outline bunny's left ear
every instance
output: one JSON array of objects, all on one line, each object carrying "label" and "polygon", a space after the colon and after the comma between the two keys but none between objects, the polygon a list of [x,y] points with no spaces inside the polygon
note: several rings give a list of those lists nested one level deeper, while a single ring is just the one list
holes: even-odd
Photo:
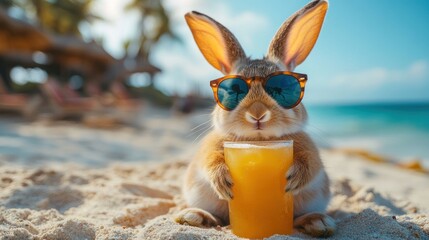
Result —
[{"label": "bunny's left ear", "polygon": [[225,74],[231,73],[237,63],[246,58],[245,54],[241,46],[233,34],[224,26],[208,16],[198,12],[194,11],[185,15],[186,21],[201,52],[208,62],[214,67]]},{"label": "bunny's left ear", "polygon": [[286,66],[287,70],[291,71],[298,65],[304,61],[311,51],[316,42],[320,32],[328,6],[327,0],[316,0],[311,2],[290,17],[282,25],[271,42],[268,51],[268,58],[277,61],[281,61]]}]

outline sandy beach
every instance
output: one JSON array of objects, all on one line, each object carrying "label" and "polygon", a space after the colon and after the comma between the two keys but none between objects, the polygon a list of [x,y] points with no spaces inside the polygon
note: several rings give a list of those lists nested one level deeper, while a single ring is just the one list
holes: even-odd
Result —
[{"label": "sandy beach", "polygon": [[[225,202],[209,201],[217,195],[205,189],[212,187],[225,198],[233,197],[243,213],[262,211],[291,214],[289,206],[282,210],[276,199],[284,200],[284,191],[295,193],[294,208],[296,228],[291,235],[276,235],[265,238],[271,240],[314,239],[298,230],[315,235],[331,235],[335,220],[337,229],[329,239],[364,240],[429,239],[429,43],[429,27],[429,1],[337,1],[321,0],[264,2],[255,0],[244,3],[239,1],[109,0],[0,0],[0,240],[214,240],[239,239],[228,225],[197,229],[199,212],[183,211],[189,202],[221,215]],[[211,135],[215,139],[227,134],[233,140],[273,138],[281,139],[287,134],[295,141],[294,164],[286,170],[272,160],[281,155],[274,151],[264,151],[261,166],[252,153],[247,162],[236,164],[239,171],[230,173],[218,158],[220,142],[209,138],[203,149],[197,146],[213,128],[212,115],[220,133]],[[199,148],[204,161],[193,164],[186,185],[186,201],[182,193],[187,168]],[[270,213],[268,218],[244,216],[250,220],[283,226],[290,220],[277,220]],[[227,219],[209,219],[204,216],[200,224],[207,226]],[[322,163],[329,178],[331,197],[325,216],[328,185]],[[208,176],[212,185],[201,183],[200,179]],[[304,129],[314,144],[299,132]],[[322,165],[318,159],[315,146],[319,149]],[[258,198],[263,204],[253,204]],[[241,185],[240,177],[248,186]]]},{"label": "sandy beach", "polygon": [[[76,123],[64,122],[47,123],[43,121],[27,122],[8,117],[0,119],[0,239],[237,239],[227,227],[204,229],[179,225],[172,220],[175,213],[186,207],[180,194],[182,178],[193,151],[204,132],[205,126],[190,130],[209,119],[208,111],[186,116],[179,116],[168,111],[146,108],[135,127],[122,127],[112,130],[92,129]],[[334,149],[321,149],[322,157],[332,183],[332,200],[329,207],[329,214],[337,221],[338,229],[332,239],[429,239],[429,193],[428,189],[429,175],[405,169],[389,164],[372,162],[360,156],[353,156]],[[300,239],[309,237],[297,232],[291,236],[274,236],[269,239]]]}]

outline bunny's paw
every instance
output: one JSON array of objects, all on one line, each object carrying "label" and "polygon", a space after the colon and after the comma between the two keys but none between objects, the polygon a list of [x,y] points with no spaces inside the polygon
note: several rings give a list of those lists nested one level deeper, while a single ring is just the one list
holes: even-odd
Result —
[{"label": "bunny's paw", "polygon": [[211,181],[211,185],[218,195],[220,199],[229,200],[233,198],[232,188],[233,184],[233,182],[229,171],[227,166],[225,164],[221,164],[213,170],[212,170],[210,175]]},{"label": "bunny's paw", "polygon": [[208,212],[198,208],[188,208],[179,212],[174,218],[175,221],[180,224],[184,225],[188,225],[198,227],[214,227],[222,224],[220,222],[218,219]]},{"label": "bunny's paw", "polygon": [[307,171],[303,168],[296,164],[293,164],[289,169],[286,175],[287,183],[285,191],[294,193],[298,191],[308,184],[310,179],[309,180],[309,175]]},{"label": "bunny's paw", "polygon": [[333,235],[335,231],[336,225],[334,220],[329,216],[325,214],[319,213],[310,213],[299,217],[294,220],[294,227],[298,230],[313,237],[328,237]]}]

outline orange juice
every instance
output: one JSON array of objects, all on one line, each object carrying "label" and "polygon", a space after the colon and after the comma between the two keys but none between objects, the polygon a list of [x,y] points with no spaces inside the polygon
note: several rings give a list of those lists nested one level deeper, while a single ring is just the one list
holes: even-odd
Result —
[{"label": "orange juice", "polygon": [[291,193],[285,193],[286,179],[286,173],[293,161],[293,145],[292,141],[276,141],[272,142],[224,142],[224,148],[225,160],[231,174],[234,184],[232,188],[233,194],[233,198],[229,203],[229,209],[231,228],[233,233],[239,237],[252,238],[260,238],[267,237],[277,234],[291,234],[293,230],[293,198]]}]

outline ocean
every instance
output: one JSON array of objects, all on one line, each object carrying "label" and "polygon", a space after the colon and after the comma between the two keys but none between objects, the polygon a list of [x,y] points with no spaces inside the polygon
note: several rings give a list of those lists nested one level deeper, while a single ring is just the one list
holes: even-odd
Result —
[{"label": "ocean", "polygon": [[407,104],[376,104],[354,105],[310,105],[306,106],[309,116],[307,131],[316,141],[319,145],[331,147],[348,147],[366,149],[386,156],[397,161],[403,161],[413,159],[422,159],[424,166],[429,166],[429,103]]}]

